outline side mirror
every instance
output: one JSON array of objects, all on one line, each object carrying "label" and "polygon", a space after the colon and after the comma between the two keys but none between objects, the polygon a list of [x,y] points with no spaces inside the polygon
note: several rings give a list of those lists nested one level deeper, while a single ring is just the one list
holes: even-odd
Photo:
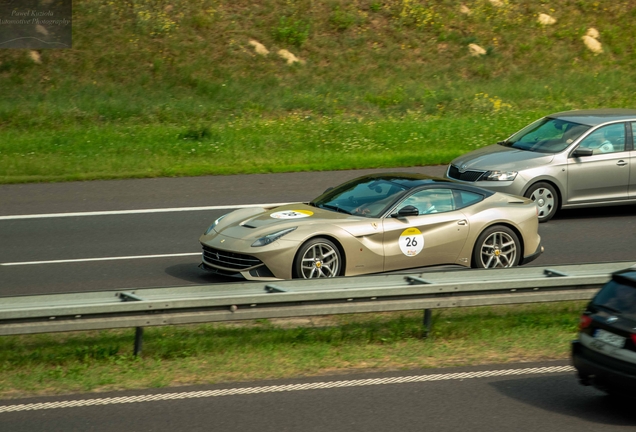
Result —
[{"label": "side mirror", "polygon": [[411,205],[409,205],[402,208],[396,213],[392,214],[391,217],[398,218],[413,216],[418,216],[419,214],[419,210],[415,207]]},{"label": "side mirror", "polygon": [[572,152],[572,157],[579,157],[592,156],[593,154],[593,149],[578,147],[580,148],[575,149],[573,153]]}]

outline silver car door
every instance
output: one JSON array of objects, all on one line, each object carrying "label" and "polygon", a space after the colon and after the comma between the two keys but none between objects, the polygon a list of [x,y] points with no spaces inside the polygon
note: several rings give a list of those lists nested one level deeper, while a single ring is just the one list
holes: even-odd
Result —
[{"label": "silver car door", "polygon": [[[418,201],[414,196],[409,197],[396,207],[396,211],[407,205],[413,205],[419,209],[421,214],[416,216],[402,217],[386,217],[383,222],[384,233],[385,271],[434,265],[455,263],[469,233],[469,221],[463,212],[455,209],[452,191],[448,189],[428,189],[420,192],[421,197],[426,199]],[[429,195],[430,203],[423,195]]]},{"label": "silver car door", "polygon": [[592,149],[595,154],[588,156],[572,157],[568,158],[567,177],[568,200],[565,204],[570,204],[615,201],[627,199],[628,195],[629,171],[629,163],[630,152],[626,147],[625,123],[618,123],[596,129],[583,139],[578,147]]}]

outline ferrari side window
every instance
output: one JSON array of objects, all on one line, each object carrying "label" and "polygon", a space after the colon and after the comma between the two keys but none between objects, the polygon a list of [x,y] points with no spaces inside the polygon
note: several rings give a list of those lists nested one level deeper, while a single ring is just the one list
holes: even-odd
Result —
[{"label": "ferrari side window", "polygon": [[408,206],[413,206],[417,208],[420,215],[445,212],[455,210],[454,198],[451,190],[447,189],[427,189],[416,192],[405,199],[398,207],[401,208]]},{"label": "ferrari side window", "polygon": [[467,191],[459,190],[455,190],[457,209],[466,207],[474,204],[483,200],[484,196],[479,194]]}]

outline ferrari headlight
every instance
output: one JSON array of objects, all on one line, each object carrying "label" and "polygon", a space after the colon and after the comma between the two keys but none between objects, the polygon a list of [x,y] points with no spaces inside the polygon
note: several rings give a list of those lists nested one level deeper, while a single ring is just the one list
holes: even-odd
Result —
[{"label": "ferrari headlight", "polygon": [[265,246],[277,240],[287,234],[295,230],[298,227],[289,228],[269,234],[258,239],[250,246],[254,247],[258,247]]},{"label": "ferrari headlight", "polygon": [[515,179],[517,175],[517,171],[488,171],[482,176],[481,180],[488,181],[511,181]]},{"label": "ferrari headlight", "polygon": [[215,220],[207,229],[204,234],[204,235],[208,235],[218,224],[226,215],[223,215]]}]

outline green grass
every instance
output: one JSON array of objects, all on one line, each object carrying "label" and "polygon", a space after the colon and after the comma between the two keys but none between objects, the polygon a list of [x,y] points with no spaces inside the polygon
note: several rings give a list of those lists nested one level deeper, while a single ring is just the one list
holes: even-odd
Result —
[{"label": "green grass", "polygon": [[[387,117],[376,119],[331,117],[293,116],[269,120],[240,118],[223,124],[173,125],[131,125],[75,126],[42,134],[39,130],[7,131],[0,159],[0,182],[78,180],[108,178],[273,172],[431,165],[443,164],[462,153],[479,147],[484,140],[493,140],[504,134],[511,123],[520,127],[532,118],[510,113],[499,116],[475,116],[458,118],[453,121],[424,117],[414,113],[399,117]],[[441,142],[454,142],[455,146],[440,146]]]},{"label": "green grass", "polygon": [[432,332],[428,338],[423,338],[422,312],[344,315],[312,318],[309,322],[294,320],[265,320],[207,325],[146,328],[142,356],[132,357],[134,329],[126,330],[0,337],[0,399],[37,395],[118,390],[325,375],[342,373],[412,369],[547,360],[568,358],[570,341],[575,337],[578,317],[583,308],[584,302],[559,302],[561,303],[438,310],[433,311]]},{"label": "green grass", "polygon": [[[73,49],[39,51],[36,61],[28,50],[0,50],[0,183],[320,170],[444,164],[463,152],[501,140],[530,121],[553,111],[602,107],[633,107],[635,54],[631,42],[636,36],[636,4],[630,1],[569,0],[552,5],[532,0],[504,1],[500,8],[485,0],[464,1],[472,13],[461,13],[458,2],[398,0],[251,1],[197,0],[79,0],[74,3]],[[591,26],[599,30],[604,52],[595,56],[580,39]],[[536,20],[541,12],[556,17],[555,25],[541,27]],[[289,65],[277,52],[284,48],[303,61]],[[472,42],[481,45],[488,54],[473,58],[467,49]],[[270,51],[266,56],[258,54],[249,42],[256,40]]]}]

